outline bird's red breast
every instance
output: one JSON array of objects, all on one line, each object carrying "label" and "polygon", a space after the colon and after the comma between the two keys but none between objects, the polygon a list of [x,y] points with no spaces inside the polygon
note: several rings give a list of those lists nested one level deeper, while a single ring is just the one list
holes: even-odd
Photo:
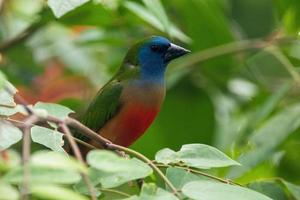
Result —
[{"label": "bird's red breast", "polygon": [[165,92],[164,88],[160,86],[151,85],[135,86],[128,86],[128,87],[123,90],[121,97],[121,106],[119,111],[112,119],[108,121],[102,129],[100,129],[99,133],[106,138],[117,144],[124,146],[129,146],[135,141],[144,133],[154,120],[157,115],[159,111],[164,98]]}]

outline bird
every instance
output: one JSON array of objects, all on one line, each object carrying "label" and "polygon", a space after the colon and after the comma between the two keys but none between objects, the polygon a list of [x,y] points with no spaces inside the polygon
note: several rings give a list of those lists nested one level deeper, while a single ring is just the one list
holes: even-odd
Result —
[{"label": "bird", "polygon": [[[133,45],[128,51],[119,69],[113,77],[101,88],[93,99],[80,119],[81,123],[88,127],[113,143],[126,147],[132,144],[147,130],[154,120],[159,112],[165,97],[166,90],[165,77],[165,73],[167,66],[171,61],[184,55],[191,51],[174,44],[164,37],[160,36],[151,36],[140,41]],[[89,139],[87,143],[97,146],[97,142]]]}]

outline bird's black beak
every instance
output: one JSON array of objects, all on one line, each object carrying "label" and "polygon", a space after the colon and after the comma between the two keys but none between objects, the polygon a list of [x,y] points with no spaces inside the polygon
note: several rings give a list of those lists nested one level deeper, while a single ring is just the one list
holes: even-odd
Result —
[{"label": "bird's black beak", "polygon": [[164,57],[165,61],[166,62],[170,62],[172,60],[182,56],[186,54],[192,52],[179,46],[171,43],[171,46],[168,48],[166,53]]}]

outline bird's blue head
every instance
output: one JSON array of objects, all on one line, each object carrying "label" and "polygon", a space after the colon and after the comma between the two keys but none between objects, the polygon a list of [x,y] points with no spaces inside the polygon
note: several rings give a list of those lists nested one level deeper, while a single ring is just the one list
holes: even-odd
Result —
[{"label": "bird's blue head", "polygon": [[167,66],[169,62],[190,52],[187,50],[181,47],[171,43],[168,39],[160,36],[155,36],[143,40],[139,42],[130,49],[126,57],[131,59],[128,60],[134,61],[136,66],[140,67],[140,78],[141,80],[157,82],[164,82],[164,73]]}]

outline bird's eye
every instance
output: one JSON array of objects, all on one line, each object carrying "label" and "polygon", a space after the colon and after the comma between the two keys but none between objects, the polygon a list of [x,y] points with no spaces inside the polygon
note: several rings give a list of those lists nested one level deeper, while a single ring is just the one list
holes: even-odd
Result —
[{"label": "bird's eye", "polygon": [[157,52],[161,49],[160,48],[158,45],[151,45],[151,47],[150,47],[152,51]]}]

